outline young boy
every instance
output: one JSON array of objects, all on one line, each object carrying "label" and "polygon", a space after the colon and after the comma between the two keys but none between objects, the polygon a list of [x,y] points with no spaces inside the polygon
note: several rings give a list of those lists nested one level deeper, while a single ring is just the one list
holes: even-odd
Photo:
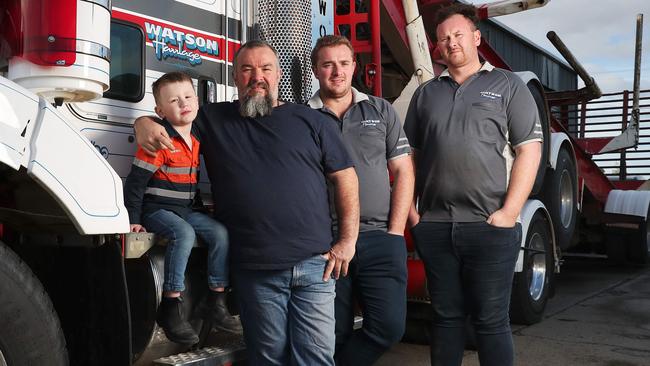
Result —
[{"label": "young boy", "polygon": [[198,100],[190,76],[179,72],[172,72],[164,75],[151,85],[156,104],[155,111],[160,118],[175,146],[175,150],[160,150],[155,157],[146,154],[142,148],[138,147],[131,171],[124,186],[125,204],[129,214],[132,232],[138,232],[148,230],[169,239],[165,257],[163,296],[157,315],[157,321],[171,341],[183,344],[195,344],[200,340],[184,316],[181,293],[184,289],[184,275],[188,259],[197,234],[208,247],[208,281],[209,287],[208,304],[213,324],[216,328],[240,334],[242,330],[239,320],[231,316],[226,306],[224,289],[228,286],[228,241],[225,227],[208,216],[192,210],[197,182],[197,171],[199,164],[199,142],[191,133],[192,123],[198,113]]}]

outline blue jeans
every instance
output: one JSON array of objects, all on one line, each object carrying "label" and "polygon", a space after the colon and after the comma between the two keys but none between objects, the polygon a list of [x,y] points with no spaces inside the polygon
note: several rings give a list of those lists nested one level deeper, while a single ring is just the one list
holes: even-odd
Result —
[{"label": "blue jeans", "polygon": [[[406,288],[407,280],[406,257],[406,245],[403,237],[378,231],[360,232],[356,245],[356,253],[349,266],[349,276],[337,280],[335,305],[336,315],[336,360],[338,365],[351,365],[358,366],[374,364],[380,356],[403,336],[406,317]],[[353,332],[354,307],[357,302],[363,312],[363,328]]]},{"label": "blue jeans", "polygon": [[334,313],[335,279],[330,279],[325,283],[322,278],[327,262],[320,254],[300,262],[287,270],[257,270],[235,269],[233,282],[240,305],[240,313],[250,365],[334,365],[333,359],[335,342],[334,327]]},{"label": "blue jeans", "polygon": [[418,253],[425,266],[433,311],[431,355],[431,364],[445,366],[461,365],[465,341],[464,327],[468,314],[475,329],[479,358],[481,366],[513,366],[514,352],[508,312],[515,264],[520,249],[521,227],[519,223],[513,228],[497,228],[484,222],[464,223],[423,222],[415,226],[412,231]]},{"label": "blue jeans", "polygon": [[178,292],[185,290],[184,282],[186,266],[197,235],[208,248],[208,259],[207,263],[208,275],[208,285],[212,288],[227,287],[229,283],[228,278],[228,236],[226,228],[221,224],[205,214],[194,212],[188,214],[185,220],[169,210],[158,210],[148,215],[143,218],[143,225],[148,231],[153,232],[166,238],[170,241],[167,246],[165,259],[163,291]]}]

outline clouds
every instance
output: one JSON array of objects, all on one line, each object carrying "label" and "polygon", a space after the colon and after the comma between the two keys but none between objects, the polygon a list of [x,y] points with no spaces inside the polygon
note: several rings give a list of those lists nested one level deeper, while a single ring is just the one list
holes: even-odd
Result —
[{"label": "clouds", "polygon": [[650,0],[551,0],[547,5],[541,8],[495,18],[498,21],[508,26],[540,46],[561,57],[554,47],[546,38],[546,33],[551,30],[555,31],[584,67],[595,79],[604,92],[619,91],[623,89],[632,89],[633,79],[636,19],[638,13],[644,13],[642,66],[641,75],[641,89],[650,89]]}]

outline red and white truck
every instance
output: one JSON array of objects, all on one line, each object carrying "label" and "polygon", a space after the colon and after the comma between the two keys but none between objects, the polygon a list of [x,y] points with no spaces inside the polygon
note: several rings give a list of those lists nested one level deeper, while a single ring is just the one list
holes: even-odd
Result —
[{"label": "red and white truck", "polygon": [[[408,97],[409,74],[421,79],[427,69],[439,72],[443,66],[422,67],[421,59],[436,58],[435,46],[417,23],[419,6],[427,23],[431,13],[451,0],[406,1],[394,0],[310,0],[1,0],[0,5],[0,365],[183,365],[226,364],[243,359],[244,341],[202,328],[201,319],[191,319],[201,334],[201,345],[188,351],[166,340],[154,320],[161,290],[164,249],[150,234],[131,234],[122,196],[122,180],[128,174],[136,146],[132,126],[135,117],[152,114],[154,104],[150,84],[165,72],[180,70],[192,75],[202,104],[237,98],[231,75],[233,54],[243,41],[262,37],[278,47],[284,75],[281,85],[281,98],[302,103],[318,88],[309,63],[310,50],[318,37],[336,32],[349,36],[355,47],[358,67],[355,85],[380,95]],[[633,185],[610,181],[590,158],[594,144],[570,133],[551,113],[589,98],[585,93],[547,94],[533,73],[521,73],[536,99],[545,129],[544,155],[534,193],[521,214],[524,237],[515,276],[512,306],[514,320],[527,323],[539,321],[552,288],[553,273],[559,271],[562,252],[576,243],[576,226],[608,234],[610,253],[639,262],[647,261],[649,195]],[[205,249],[197,244],[188,266],[186,305],[190,314],[204,295]],[[425,304],[427,299],[421,262],[413,255],[409,260],[409,296],[412,304]],[[480,8],[483,18],[539,6],[545,2],[508,0]],[[480,55],[497,66],[508,67],[485,43]],[[632,240],[622,241],[618,230],[639,234]],[[421,44],[420,55],[404,56]],[[207,180],[202,182],[202,192],[209,192]]]}]

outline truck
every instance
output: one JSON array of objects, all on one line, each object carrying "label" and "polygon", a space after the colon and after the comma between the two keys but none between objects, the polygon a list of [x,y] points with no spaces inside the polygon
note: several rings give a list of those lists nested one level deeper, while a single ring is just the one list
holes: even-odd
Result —
[{"label": "truck", "polygon": [[[201,104],[236,99],[236,89],[231,78],[233,55],[241,44],[250,39],[263,39],[276,46],[284,74],[280,87],[281,99],[302,103],[319,87],[311,74],[309,51],[318,37],[333,33],[343,34],[353,42],[357,64],[355,87],[394,100],[398,111],[419,81],[442,70],[428,24],[437,9],[452,0],[403,1],[395,0],[314,0],[310,1],[262,0],[5,0],[0,2],[0,251],[0,365],[189,365],[237,363],[245,358],[244,340],[211,330],[194,312],[205,295],[205,248],[197,242],[188,264],[185,309],[202,340],[191,350],[167,341],[154,319],[161,295],[165,245],[151,234],[131,233],[122,195],[122,181],[129,172],[136,146],[132,125],[135,118],[152,114],[154,103],[150,84],[166,71],[186,71],[193,79]],[[643,183],[624,179],[612,180],[591,159],[596,145],[600,151],[622,151],[637,144],[634,139],[603,150],[610,140],[591,140],[569,128],[585,126],[577,106],[599,94],[593,83],[578,91],[547,92],[535,74],[522,71],[521,76],[535,98],[544,129],[544,150],[533,193],[521,213],[523,236],[513,289],[511,312],[513,321],[530,324],[541,320],[564,251],[592,236],[610,256],[620,261],[647,262],[649,194],[636,189]],[[428,298],[422,264],[409,243],[409,321],[417,321],[426,314]],[[485,18],[541,6],[547,1],[507,1],[479,6],[479,14]],[[480,56],[500,68],[509,66],[483,41]],[[209,181],[204,177],[199,184],[200,192],[209,193]],[[209,194],[201,194],[207,208],[212,204]]]}]

